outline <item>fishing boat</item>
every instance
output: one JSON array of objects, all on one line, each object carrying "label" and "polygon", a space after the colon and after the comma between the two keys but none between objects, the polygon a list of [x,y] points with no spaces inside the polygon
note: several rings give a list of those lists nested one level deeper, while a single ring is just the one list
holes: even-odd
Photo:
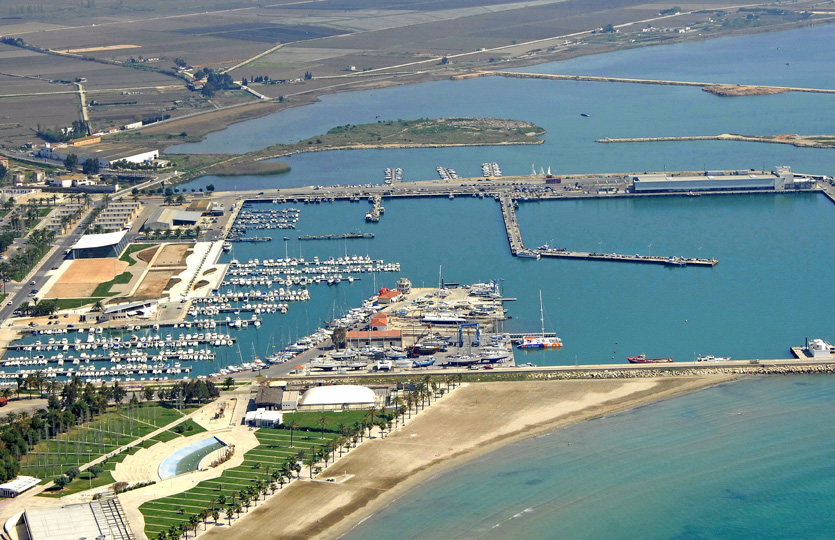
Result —
[{"label": "fishing boat", "polygon": [[697,357],[697,361],[701,362],[706,361],[727,361],[731,360],[731,357],[717,357],[713,355],[700,355]]},{"label": "fishing boat", "polygon": [[540,308],[541,334],[538,336],[524,336],[521,341],[516,347],[520,349],[549,348],[559,348],[563,345],[559,337],[546,337],[544,329],[544,314],[541,290],[540,292]]},{"label": "fishing boat", "polygon": [[460,366],[465,365],[472,365],[480,362],[483,359],[479,356],[469,355],[455,355],[447,358],[447,364],[450,365]]},{"label": "fishing boat", "polygon": [[521,258],[525,258],[540,259],[541,255],[538,252],[530,250],[519,250],[521,251],[517,252],[517,257]]},{"label": "fishing boat", "polygon": [[636,356],[627,358],[628,362],[633,364],[654,363],[664,363],[673,362],[673,357],[657,358],[647,358],[644,353]]}]

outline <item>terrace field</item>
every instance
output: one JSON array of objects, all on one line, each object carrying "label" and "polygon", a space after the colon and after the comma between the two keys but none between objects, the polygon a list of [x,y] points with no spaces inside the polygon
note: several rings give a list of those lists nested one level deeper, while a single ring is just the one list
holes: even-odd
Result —
[{"label": "terrace field", "polygon": [[145,519],[145,533],[150,538],[175,526],[188,523],[192,516],[199,516],[202,511],[213,508],[218,509],[222,520],[225,518],[225,508],[218,502],[222,496],[230,503],[235,496],[240,502],[240,494],[255,486],[259,480],[267,486],[275,482],[271,474],[279,470],[288,460],[293,460],[302,450],[308,456],[314,451],[337,437],[337,435],[326,431],[323,438],[320,433],[315,432],[293,431],[283,428],[277,429],[261,428],[255,434],[260,444],[246,453],[243,464],[237,467],[225,470],[218,478],[201,482],[193,488],[182,493],[147,502],[141,505],[140,509]]}]

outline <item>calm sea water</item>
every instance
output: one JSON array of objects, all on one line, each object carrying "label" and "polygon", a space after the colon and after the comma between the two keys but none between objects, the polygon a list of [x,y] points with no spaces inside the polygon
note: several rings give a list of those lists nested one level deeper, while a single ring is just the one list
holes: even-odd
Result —
[{"label": "calm sea water", "polygon": [[410,539],[637,539],[830,539],[835,523],[835,431],[828,419],[835,409],[835,378],[824,376],[790,376],[740,381],[578,425],[511,446],[435,478],[382,510],[343,538],[347,540],[372,540],[396,537]]}]

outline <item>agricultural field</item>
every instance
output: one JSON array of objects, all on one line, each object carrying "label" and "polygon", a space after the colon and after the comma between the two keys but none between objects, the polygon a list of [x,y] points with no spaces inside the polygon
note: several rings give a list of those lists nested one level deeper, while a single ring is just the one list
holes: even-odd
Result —
[{"label": "agricultural field", "polygon": [[168,531],[172,526],[190,522],[190,518],[213,506],[219,509],[221,518],[225,517],[225,510],[217,501],[222,496],[231,501],[233,494],[242,492],[253,486],[260,480],[269,485],[273,480],[271,473],[278,470],[284,463],[298,455],[303,450],[307,455],[336,437],[336,434],[326,432],[323,439],[320,433],[299,431],[292,432],[288,429],[261,428],[255,434],[260,444],[245,454],[243,465],[223,471],[220,477],[202,482],[188,491],[160,499],[150,501],[140,506],[146,522],[145,533],[151,538],[163,531]]}]

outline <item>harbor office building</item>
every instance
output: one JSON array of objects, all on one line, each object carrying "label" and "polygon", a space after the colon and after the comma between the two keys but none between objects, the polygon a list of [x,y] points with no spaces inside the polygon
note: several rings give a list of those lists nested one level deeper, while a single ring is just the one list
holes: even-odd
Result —
[{"label": "harbor office building", "polygon": [[755,174],[751,171],[707,171],[703,174],[690,176],[670,176],[658,173],[632,176],[632,192],[637,193],[694,192],[717,191],[747,191],[751,190],[778,191],[801,189],[810,189],[814,187],[814,181],[804,178],[796,179],[789,166],[779,166],[770,174]]},{"label": "harbor office building", "polygon": [[101,234],[93,234],[83,235],[76,244],[72,246],[71,250],[73,259],[99,258],[108,258],[119,257],[127,246],[127,230],[122,230],[114,232]]}]

